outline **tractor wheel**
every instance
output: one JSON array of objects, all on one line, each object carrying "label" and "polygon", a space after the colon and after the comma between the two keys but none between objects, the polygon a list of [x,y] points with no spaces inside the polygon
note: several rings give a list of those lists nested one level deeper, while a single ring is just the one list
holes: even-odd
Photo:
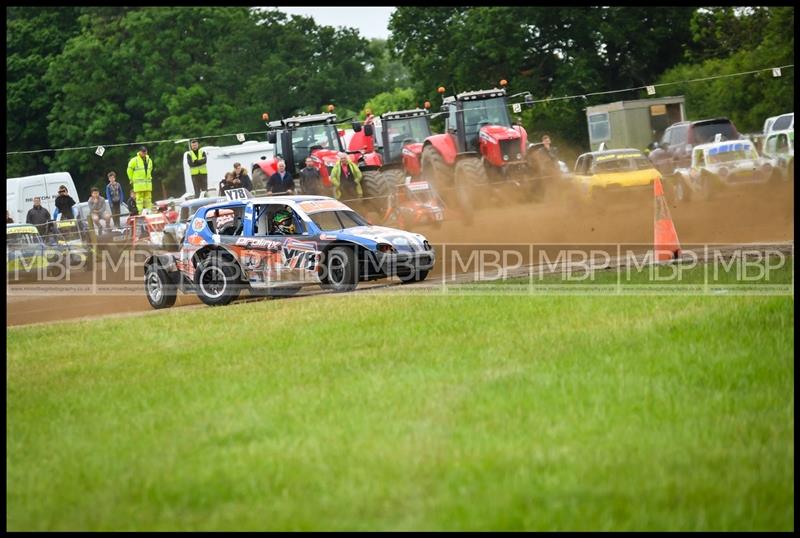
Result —
[{"label": "tractor wheel", "polygon": [[371,207],[379,213],[383,214],[387,208],[388,202],[388,197],[391,195],[394,185],[387,182],[387,177],[376,170],[363,171],[361,183],[364,198],[366,199],[367,205]]},{"label": "tractor wheel", "polygon": [[156,263],[147,266],[145,273],[145,287],[147,294],[147,298],[151,306],[155,309],[169,308],[175,304],[177,296],[177,288],[167,274],[165,270]]},{"label": "tractor wheel", "polygon": [[481,205],[481,201],[487,197],[489,185],[489,179],[482,161],[476,158],[467,157],[457,162],[455,172],[456,195],[460,206],[465,216],[469,219],[474,212]]},{"label": "tractor wheel", "polygon": [[209,256],[200,262],[195,271],[194,281],[198,296],[202,302],[210,306],[227,305],[238,297],[242,289],[241,274],[238,266],[230,255],[212,251]]},{"label": "tractor wheel", "polygon": [[442,196],[449,200],[453,200],[453,169],[446,164],[441,156],[433,146],[429,145],[423,149],[421,160],[421,166],[422,176],[431,181]]},{"label": "tractor wheel", "polygon": [[252,176],[251,181],[253,186],[253,190],[259,190],[266,189],[266,186],[268,178],[266,174],[260,167],[256,166],[252,172]]},{"label": "tractor wheel", "polygon": [[406,175],[402,169],[396,168],[381,171],[380,173],[384,182],[392,187],[404,184]]}]

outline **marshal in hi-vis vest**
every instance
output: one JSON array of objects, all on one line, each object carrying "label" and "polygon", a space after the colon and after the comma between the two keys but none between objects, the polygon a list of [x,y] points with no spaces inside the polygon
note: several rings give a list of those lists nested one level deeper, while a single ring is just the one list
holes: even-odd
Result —
[{"label": "marshal in hi-vis vest", "polygon": [[[190,168],[191,175],[203,174],[207,174],[207,164],[203,164],[199,166],[194,166]],[[190,157],[192,162],[202,159],[205,155],[203,149],[199,147],[197,155],[193,150],[189,150]]]},{"label": "marshal in hi-vis vest", "polygon": [[127,171],[128,177],[132,184],[134,192],[148,191],[152,191],[152,179],[153,161],[149,156],[145,162],[137,153],[129,162]]}]

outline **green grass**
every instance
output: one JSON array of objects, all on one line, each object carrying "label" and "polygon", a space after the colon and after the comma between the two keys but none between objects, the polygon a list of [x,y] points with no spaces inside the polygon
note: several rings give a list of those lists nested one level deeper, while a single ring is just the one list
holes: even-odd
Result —
[{"label": "green grass", "polygon": [[355,295],[238,304],[223,308],[177,309],[157,315],[7,329],[7,524],[9,529],[96,529],[563,530],[791,530],[794,524],[793,297],[643,297]]}]

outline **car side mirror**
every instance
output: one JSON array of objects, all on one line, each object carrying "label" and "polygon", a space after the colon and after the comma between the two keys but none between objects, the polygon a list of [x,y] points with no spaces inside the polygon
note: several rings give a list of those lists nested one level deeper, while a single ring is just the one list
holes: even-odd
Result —
[{"label": "car side mirror", "polygon": [[366,136],[370,137],[373,136],[374,132],[373,125],[369,124],[368,125],[364,125],[363,129]]},{"label": "car side mirror", "polygon": [[273,131],[271,131],[267,133],[267,141],[272,144],[276,144],[277,140],[277,132]]},{"label": "car side mirror", "polygon": [[352,125],[354,132],[358,133],[359,132],[362,130],[362,126],[361,122],[357,121],[353,121],[352,124]]}]

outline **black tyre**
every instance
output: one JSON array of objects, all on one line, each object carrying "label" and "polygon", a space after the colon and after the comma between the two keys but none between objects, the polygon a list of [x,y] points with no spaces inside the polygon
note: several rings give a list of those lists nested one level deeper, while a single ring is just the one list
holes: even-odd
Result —
[{"label": "black tyre", "polygon": [[325,273],[322,285],[323,289],[327,289],[336,292],[341,292],[352,291],[357,287],[358,281],[358,274],[357,259],[355,251],[351,248],[345,247],[335,247],[327,252],[325,263]]},{"label": "black tyre", "polygon": [[429,274],[429,270],[419,270],[410,273],[404,274],[398,274],[398,277],[402,284],[407,284],[417,282],[421,282],[425,280]]},{"label": "black tyre", "polygon": [[453,186],[453,168],[447,165],[437,150],[433,146],[429,145],[423,148],[421,159],[421,168],[422,176],[431,181],[442,196],[449,201],[454,199],[452,188]]},{"label": "black tyre", "polygon": [[367,205],[382,214],[386,209],[388,205],[388,196],[392,193],[394,185],[386,181],[386,176],[380,173],[376,170],[363,171],[361,183],[364,198],[366,198]]},{"label": "black tyre", "polygon": [[260,167],[256,166],[252,171],[251,180],[253,187],[253,191],[257,190],[266,189],[268,177]]},{"label": "black tyre", "polygon": [[404,184],[406,175],[402,169],[396,168],[385,170],[380,172],[380,174],[383,178],[382,181],[387,184],[393,187]]},{"label": "black tyre", "polygon": [[201,261],[195,269],[194,282],[198,296],[202,302],[210,306],[227,305],[238,297],[242,288],[242,276],[238,266],[229,254],[222,254],[218,252],[212,252],[209,256]]},{"label": "black tyre", "polygon": [[713,199],[715,192],[715,188],[714,179],[712,175],[707,173],[702,173],[700,180],[700,196],[703,201],[709,201]]},{"label": "black tyre", "polygon": [[177,296],[177,287],[172,281],[166,271],[155,263],[147,265],[144,278],[146,295],[149,303],[154,309],[169,308],[175,304]]},{"label": "black tyre", "polygon": [[482,205],[488,194],[489,184],[489,179],[483,163],[478,158],[466,157],[457,162],[455,172],[455,180],[456,192],[459,205],[464,213],[465,217],[471,214]]},{"label": "black tyre", "polygon": [[687,186],[685,182],[681,176],[675,176],[673,180],[673,196],[676,202],[681,203],[686,203],[690,202],[692,197],[692,193],[691,188]]}]

